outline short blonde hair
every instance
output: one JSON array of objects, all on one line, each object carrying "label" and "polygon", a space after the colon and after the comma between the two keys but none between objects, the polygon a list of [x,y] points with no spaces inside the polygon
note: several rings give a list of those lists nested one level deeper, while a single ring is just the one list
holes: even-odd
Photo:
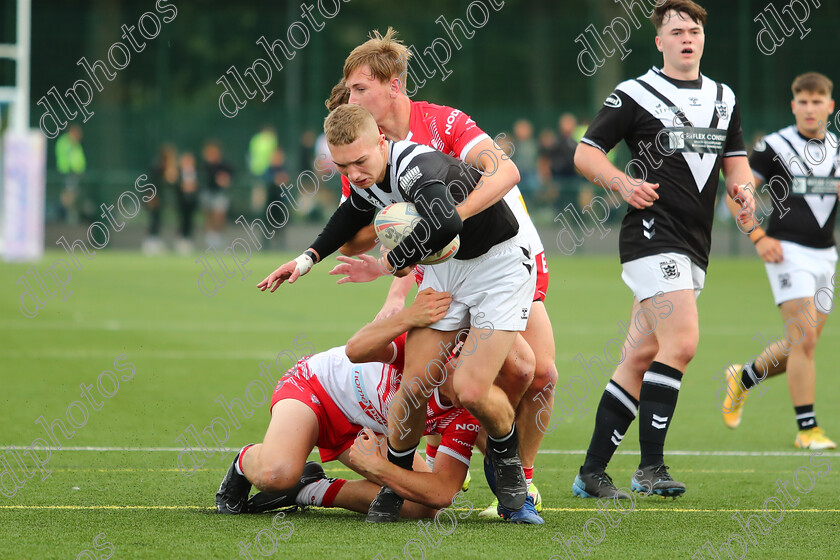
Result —
[{"label": "short blonde hair", "polygon": [[384,37],[376,29],[369,34],[369,40],[353,49],[345,61],[343,72],[346,80],[353,71],[363,66],[368,66],[373,76],[380,82],[387,82],[396,77],[406,74],[408,61],[411,57],[411,53],[404,43],[396,38],[398,32],[389,26]]},{"label": "short blonde hair", "polygon": [[327,116],[324,123],[324,130],[328,144],[336,146],[341,146],[350,144],[369,131],[378,134],[378,128],[372,115],[361,106],[346,104],[338,107]]},{"label": "short blonde hair", "polygon": [[350,94],[349,89],[347,88],[345,79],[343,77],[332,89],[329,97],[325,102],[326,107],[330,112],[340,106],[348,103]]}]

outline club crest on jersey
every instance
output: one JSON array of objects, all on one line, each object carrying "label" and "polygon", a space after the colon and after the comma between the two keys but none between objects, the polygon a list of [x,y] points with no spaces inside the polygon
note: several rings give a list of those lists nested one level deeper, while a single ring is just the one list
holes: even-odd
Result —
[{"label": "club crest on jersey", "polygon": [[779,284],[782,289],[786,289],[791,288],[792,285],[789,273],[784,273],[779,275]]},{"label": "club crest on jersey", "polygon": [[728,117],[728,106],[725,102],[721,101],[715,101],[715,109],[717,114],[720,119],[726,120]]},{"label": "club crest on jersey", "polygon": [[660,262],[660,267],[666,280],[673,280],[681,276],[676,263],[674,259],[668,259],[670,260]]},{"label": "club crest on jersey", "polygon": [[404,190],[408,191],[417,181],[422,175],[417,165],[404,173],[400,179],[400,185]]},{"label": "club crest on jersey", "polygon": [[608,96],[604,102],[604,105],[611,108],[618,108],[622,106],[622,102],[620,98],[616,93],[613,93]]}]

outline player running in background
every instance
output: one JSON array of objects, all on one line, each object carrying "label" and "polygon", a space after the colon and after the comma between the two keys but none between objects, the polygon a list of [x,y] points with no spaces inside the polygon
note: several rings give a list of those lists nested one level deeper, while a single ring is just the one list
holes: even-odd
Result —
[{"label": "player running in background", "polygon": [[[431,473],[418,455],[414,471],[402,469],[387,462],[377,444],[374,433],[386,433],[388,408],[402,379],[406,330],[429,325],[445,315],[451,301],[449,294],[428,289],[420,293],[411,306],[387,319],[365,325],[345,345],[301,359],[278,383],[271,402],[271,419],[263,444],[247,445],[237,454],[216,495],[217,511],[228,514],[254,513],[298,505],[337,507],[366,513],[382,484],[387,484],[408,498],[401,510],[401,517],[429,517],[453,503],[468,471],[472,447],[479,429],[477,421],[463,408],[456,408],[445,395],[451,395],[451,377],[435,390],[426,410],[425,433],[442,437],[441,456]],[[307,462],[307,457],[317,445],[323,463],[337,459],[366,478],[362,481],[327,478],[319,463]],[[253,482],[260,492],[247,499]]]},{"label": "player running in background", "polygon": [[[771,134],[759,141],[749,161],[756,179],[767,183],[774,200],[767,230],[757,226],[749,235],[765,265],[773,296],[785,324],[785,339],[771,344],[754,362],[730,367],[727,373],[727,394],[721,407],[725,424],[734,430],[740,423],[743,405],[749,390],[764,378],[786,373],[798,429],[794,444],[797,448],[816,449],[832,449],[838,447],[818,426],[814,411],[816,375],[814,357],[817,344],[833,305],[837,253],[833,233],[837,209],[837,190],[840,179],[840,142],[837,135],[827,131],[826,126],[835,107],[832,97],[833,84],[825,75],[807,72],[793,80],[791,107],[796,123]],[[737,216],[739,208],[729,201],[731,211]]]},{"label": "player running in background", "polygon": [[[526,330],[521,334],[536,356],[536,366],[533,380],[519,403],[516,412],[520,451],[527,484],[532,495],[539,497],[537,489],[532,484],[534,464],[544,433],[538,417],[546,411],[553,409],[554,391],[558,375],[555,363],[555,344],[552,326],[544,304],[549,280],[548,268],[541,240],[529,216],[517,184],[520,175],[510,158],[468,115],[457,109],[421,101],[412,101],[405,93],[405,79],[411,52],[396,37],[397,33],[390,27],[384,36],[374,31],[369,40],[354,49],[346,59],[344,67],[344,82],[349,92],[348,102],[364,107],[372,114],[385,137],[392,141],[408,140],[429,146],[459,159],[484,172],[480,185],[457,210],[464,220],[497,198],[497,192],[507,192],[504,199],[516,217],[522,234],[526,235],[536,256],[537,282]],[[411,277],[394,280],[379,318],[401,309],[412,286]],[[371,227],[341,251],[345,254],[357,254],[369,251],[376,239]],[[350,186],[345,179],[343,197],[349,196]],[[496,516],[495,502],[487,511]],[[414,272],[422,277],[422,264]],[[433,446],[428,446],[427,453],[434,453]],[[336,96],[330,99],[341,101],[342,97]]]},{"label": "player running in background", "polygon": [[[428,365],[437,359],[441,349],[451,347],[458,331],[469,326],[468,344],[473,350],[464,353],[454,377],[454,388],[458,401],[478,419],[488,434],[488,442],[502,515],[513,520],[532,523],[542,522],[527,499],[527,489],[518,450],[518,438],[513,409],[505,393],[493,383],[519,332],[525,330],[536,280],[533,254],[527,238],[518,235],[520,227],[507,205],[501,199],[463,222],[456,209],[483,179],[480,172],[439,151],[411,142],[389,142],[381,134],[371,114],[357,105],[344,105],[334,110],[324,122],[328,143],[336,168],[350,179],[354,187],[349,199],[340,205],[312,247],[294,260],[283,265],[257,285],[261,289],[276,288],[285,280],[292,282],[310,270],[313,263],[331,254],[373,220],[376,210],[397,202],[414,202],[420,218],[412,233],[380,259],[366,256],[352,274],[358,282],[404,270],[447,245],[457,233],[460,237],[460,248],[452,260],[426,267],[422,286],[452,293],[453,303],[444,319],[426,328],[411,329],[407,341],[407,358],[404,380],[389,411],[389,461],[409,470],[422,433],[420,428],[425,404],[429,397],[428,384],[441,381]],[[372,522],[394,521],[402,498],[384,485],[366,518]]]},{"label": "player running in background", "polygon": [[[703,288],[708,259],[719,170],[723,169],[728,194],[752,210],[752,195],[742,187],[752,180],[742,136],[739,107],[731,89],[699,73],[704,44],[705,10],[691,0],[667,0],[654,9],[651,19],[656,29],[655,45],[663,55],[663,69],[654,68],[641,77],[620,83],[606,101],[576,150],[575,163],[586,178],[622,196],[628,203],[619,239],[622,278],[634,294],[630,325],[623,349],[623,358],[606,387],[596,413],[594,430],[584,463],[574,481],[573,493],[585,497],[627,497],[616,489],[605,469],[634,418],[639,414],[640,465],[631,481],[631,490],[676,497],[685,492],[685,485],[673,479],[664,463],[664,442],[672,420],[683,375],[697,348],[699,333],[696,299]],[[623,138],[634,158],[632,178],[616,168],[605,156]],[[672,308],[668,313],[660,312],[662,292]]]}]

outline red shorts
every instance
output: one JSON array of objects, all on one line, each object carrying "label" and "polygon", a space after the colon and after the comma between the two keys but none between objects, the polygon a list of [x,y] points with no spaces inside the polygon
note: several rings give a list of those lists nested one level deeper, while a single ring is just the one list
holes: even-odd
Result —
[{"label": "red shorts", "polygon": [[322,387],[316,376],[312,375],[307,378],[298,374],[290,376],[286,376],[274,391],[271,403],[270,411],[277,402],[286,399],[294,399],[305,404],[315,412],[318,421],[319,429],[317,444],[322,462],[327,462],[337,459],[340,454],[351,447],[363,427],[350,423]]},{"label": "red shorts", "polygon": [[536,287],[533,301],[543,301],[544,303],[549,283],[549,272],[544,251],[535,256],[537,271]]}]

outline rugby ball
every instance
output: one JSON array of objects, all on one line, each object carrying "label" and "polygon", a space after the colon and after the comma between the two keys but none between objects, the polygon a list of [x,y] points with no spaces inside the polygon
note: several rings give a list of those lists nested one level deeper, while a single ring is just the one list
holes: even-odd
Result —
[{"label": "rugby ball", "polygon": [[[403,239],[409,236],[421,218],[413,203],[400,202],[388,206],[378,213],[374,221],[375,232],[381,243],[390,250],[395,248]],[[444,262],[454,257],[460,246],[460,239],[458,235],[442,249],[430,255],[418,264],[432,265]]]}]

